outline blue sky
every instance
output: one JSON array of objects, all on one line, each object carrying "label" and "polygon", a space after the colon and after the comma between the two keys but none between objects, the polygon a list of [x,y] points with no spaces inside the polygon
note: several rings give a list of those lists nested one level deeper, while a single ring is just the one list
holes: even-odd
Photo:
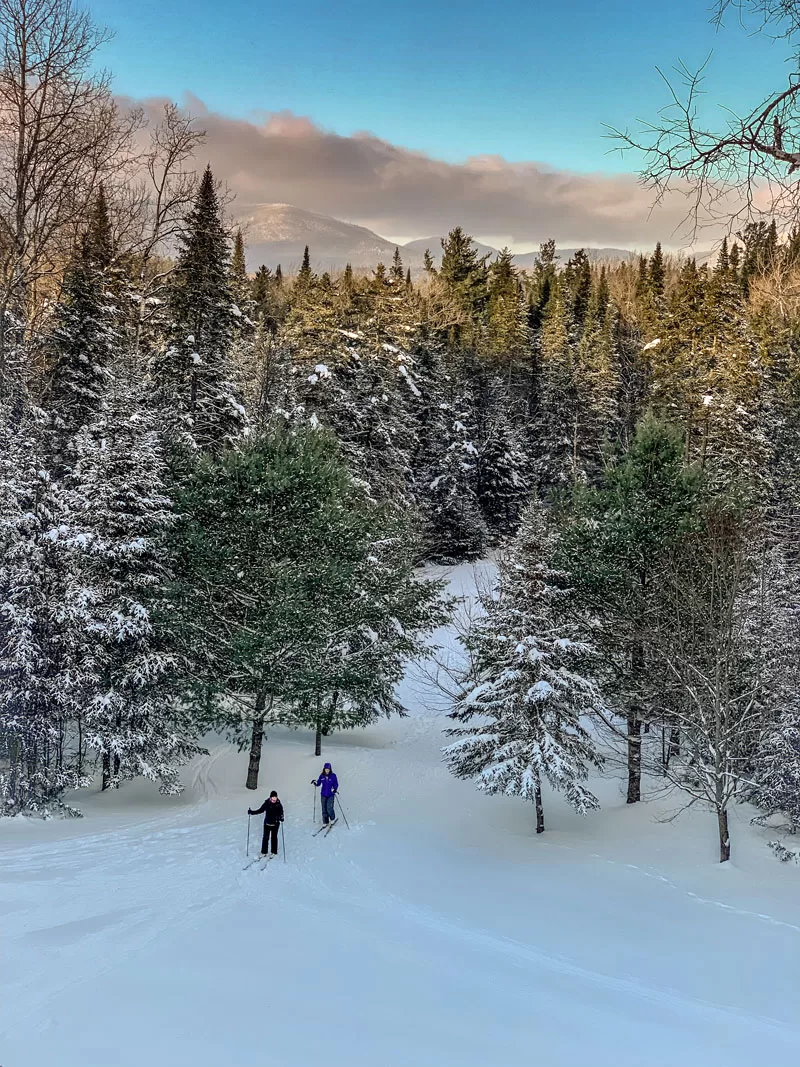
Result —
[{"label": "blue sky", "polygon": [[189,90],[210,108],[236,117],[288,109],[344,136],[365,129],[387,140],[455,163],[473,155],[498,154],[510,160],[538,160],[556,167],[582,171],[630,169],[631,164],[609,154],[602,123],[623,124],[639,116],[652,117],[666,98],[654,66],[670,67],[678,57],[695,66],[714,48],[708,87],[732,106],[762,96],[780,73],[780,47],[746,36],[731,17],[728,31],[718,36],[708,23],[709,7],[703,0],[674,0],[660,4],[622,0],[566,0],[544,3],[533,0],[406,0],[390,4],[377,0],[306,0],[302,3],[189,0],[93,0],[92,14],[117,34],[103,50],[103,62],[114,72],[116,90],[136,97],[166,95],[179,100]]}]

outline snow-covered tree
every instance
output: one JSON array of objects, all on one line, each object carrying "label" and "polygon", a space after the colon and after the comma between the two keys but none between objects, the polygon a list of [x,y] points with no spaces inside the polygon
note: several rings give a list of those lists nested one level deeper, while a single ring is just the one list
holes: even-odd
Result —
[{"label": "snow-covered tree", "polygon": [[3,412],[0,422],[0,661],[0,803],[4,812],[47,811],[59,805],[64,791],[81,784],[81,767],[72,763],[64,745],[66,729],[78,712],[86,678],[78,653],[87,622],[85,592],[74,566],[67,540],[68,509],[61,486],[47,471],[44,421],[20,395],[12,412]]},{"label": "snow-covered tree", "polygon": [[491,411],[479,450],[478,469],[478,496],[482,512],[490,532],[496,538],[510,535],[515,531],[528,494],[526,475],[527,459],[523,450],[519,433],[514,426],[507,410],[511,400],[506,394],[502,393],[494,398]]},{"label": "snow-covered tree", "polygon": [[174,517],[164,489],[165,463],[152,415],[139,405],[128,389],[118,384],[109,395],[105,424],[100,434],[85,432],[77,439],[78,462],[69,481],[70,525],[68,537],[76,570],[84,587],[88,616],[82,670],[88,681],[82,713],[85,744],[101,756],[103,789],[138,775],[159,782],[162,792],[179,792],[178,767],[197,751],[190,723],[173,697],[176,661],[171,649],[162,592],[170,577],[166,538]]},{"label": "snow-covered tree", "polygon": [[545,830],[541,782],[548,781],[577,811],[585,813],[598,805],[586,782],[591,767],[598,767],[601,761],[584,719],[602,705],[599,693],[586,671],[593,651],[566,626],[556,623],[554,602],[569,595],[564,575],[548,567],[546,521],[539,504],[527,509],[517,539],[507,557],[500,562],[497,588],[481,597],[482,613],[475,619],[464,641],[471,669],[452,716],[464,725],[449,731],[458,738],[445,751],[445,759],[455,776],[475,779],[482,791],[526,798],[535,804],[537,833]]},{"label": "snow-covered tree", "polygon": [[433,429],[438,435],[431,440],[431,451],[423,482],[421,503],[427,526],[426,537],[431,558],[445,562],[475,559],[481,555],[487,540],[487,532],[478,499],[478,450],[475,443],[475,427],[470,416],[469,400],[461,396],[452,406],[443,403]]}]

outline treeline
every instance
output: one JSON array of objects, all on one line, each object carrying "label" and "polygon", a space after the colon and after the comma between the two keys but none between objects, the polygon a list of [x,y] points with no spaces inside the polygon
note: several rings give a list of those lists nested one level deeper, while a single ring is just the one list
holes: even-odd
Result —
[{"label": "treeline", "polygon": [[42,18],[19,29],[19,0],[1,0],[7,59],[0,95],[4,137],[26,149],[1,154],[0,267],[0,791],[4,811],[47,810],[99,773],[105,789],[141,774],[178,789],[178,771],[208,727],[222,728],[252,753],[247,784],[255,786],[265,724],[278,720],[324,732],[397,711],[393,684],[445,613],[438,585],[414,577],[419,562],[469,560],[510,544],[498,587],[466,640],[472,666],[455,714],[466,721],[478,708],[497,722],[460,738],[453,769],[540,802],[545,778],[583,808],[593,803],[585,783],[591,765],[624,761],[632,803],[650,771],[717,810],[724,857],[729,802],[745,796],[796,825],[798,739],[793,687],[798,465],[798,237],[761,224],[748,227],[708,265],[653,255],[596,265],[581,251],[562,264],[553,241],[544,243],[532,272],[520,273],[506,250],[490,263],[458,227],[443,242],[441,265],[414,283],[399,254],[366,276],[314,274],[309,253],[294,278],[263,268],[248,274],[244,237],[230,232],[214,177],[191,170],[202,138],[173,106],[149,132],[139,114],[121,114],[106,79],[88,74],[102,35],[65,0],[39,0]]}]

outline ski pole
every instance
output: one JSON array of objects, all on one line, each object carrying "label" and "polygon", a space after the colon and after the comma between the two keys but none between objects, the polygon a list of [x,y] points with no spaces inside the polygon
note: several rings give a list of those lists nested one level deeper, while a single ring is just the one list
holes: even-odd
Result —
[{"label": "ski pole", "polygon": [[313,805],[314,803],[313,812],[313,819],[314,825],[316,822],[316,801],[317,793],[316,786],[313,786],[313,782],[312,784],[314,791],[314,798]]},{"label": "ski pole", "polygon": [[246,856],[250,857],[249,856],[249,848],[250,826],[250,821],[251,817],[248,813],[248,820],[247,839]]},{"label": "ski pole", "polygon": [[339,799],[338,792],[336,795],[336,802],[343,817],[345,822],[345,824],[348,830],[350,829],[348,821],[343,808]]},{"label": "ski pole", "polygon": [[281,832],[283,848],[283,855],[284,861],[286,864],[285,834],[284,826],[281,822]]}]

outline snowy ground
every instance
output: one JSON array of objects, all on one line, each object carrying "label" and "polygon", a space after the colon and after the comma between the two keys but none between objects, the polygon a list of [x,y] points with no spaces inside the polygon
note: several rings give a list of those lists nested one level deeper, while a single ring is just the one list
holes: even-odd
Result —
[{"label": "snowy ground", "polygon": [[[604,810],[584,821],[548,797],[549,832],[536,839],[529,807],[517,801],[485,797],[449,776],[440,763],[443,719],[411,675],[402,692],[413,716],[331,739],[324,753],[338,772],[351,831],[339,824],[328,837],[312,838],[312,777],[319,769],[309,734],[271,731],[257,799],[277,787],[286,806],[287,862],[243,871],[247,807],[255,798],[242,787],[247,757],[217,743],[187,773],[188,790],[181,798],[163,798],[140,782],[112,796],[82,797],[83,821],[8,820],[0,824],[0,1063],[5,1067],[185,1067],[239,1064],[305,1067],[317,1056],[352,1067],[432,1067],[484,1065],[707,1067],[796,1062],[800,1049],[800,868],[778,865],[743,812],[733,826],[735,860],[722,868],[716,864],[714,819],[698,811],[666,824],[652,805],[626,809],[617,782],[603,784]],[[469,571],[455,572],[454,585],[469,586]]]}]

